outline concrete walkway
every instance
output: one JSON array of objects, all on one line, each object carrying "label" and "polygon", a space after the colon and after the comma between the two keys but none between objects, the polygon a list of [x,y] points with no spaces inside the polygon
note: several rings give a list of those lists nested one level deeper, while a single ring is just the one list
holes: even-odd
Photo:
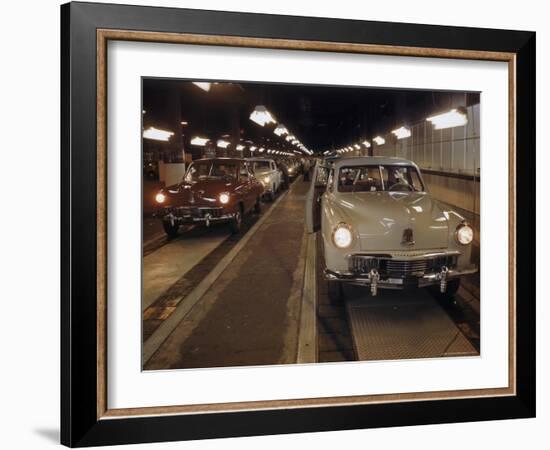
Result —
[{"label": "concrete walkway", "polygon": [[296,358],[301,297],[303,283],[305,243],[304,220],[305,196],[309,184],[299,180],[293,184],[287,196],[279,203],[222,275],[211,286],[207,292],[179,324],[147,363],[145,369],[164,369],[276,364],[295,363]]},{"label": "concrete walkway", "polygon": [[230,234],[228,227],[216,226],[209,230],[202,228],[195,229],[187,234],[183,233],[171,242],[143,258],[143,276],[142,311],[152,304],[167,288],[173,284],[192,268],[196,262],[200,260],[223,242]]}]

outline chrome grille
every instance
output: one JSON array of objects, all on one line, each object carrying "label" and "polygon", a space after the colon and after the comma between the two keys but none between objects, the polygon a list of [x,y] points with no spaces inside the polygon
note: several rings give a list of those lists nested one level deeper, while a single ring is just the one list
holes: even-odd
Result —
[{"label": "chrome grille", "polygon": [[405,276],[408,275],[417,275],[421,276],[425,273],[428,266],[428,260],[424,259],[420,260],[385,260],[385,272],[389,275]]},{"label": "chrome grille", "polygon": [[186,206],[181,207],[169,207],[165,208],[165,212],[174,214],[177,217],[185,217],[204,218],[208,214],[214,218],[221,217],[223,214],[223,208],[217,207],[206,207]]},{"label": "chrome grille", "polygon": [[379,269],[379,265],[380,259],[378,258],[359,255],[353,255],[349,261],[349,270],[354,273],[369,273],[373,269]]},{"label": "chrome grille", "polygon": [[430,256],[420,259],[410,259],[406,260],[393,258],[390,256],[352,255],[349,260],[349,271],[355,274],[368,274],[372,269],[376,269],[382,277],[410,277],[439,272],[444,265],[450,269],[455,267],[457,262],[457,255],[446,255]]}]

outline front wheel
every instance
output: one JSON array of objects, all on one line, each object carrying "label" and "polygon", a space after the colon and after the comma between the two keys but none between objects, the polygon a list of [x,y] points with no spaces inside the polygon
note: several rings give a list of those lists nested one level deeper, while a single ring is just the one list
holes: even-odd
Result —
[{"label": "front wheel", "polygon": [[[262,198],[258,197],[254,206],[254,211],[256,214],[260,214],[261,212],[261,199]],[[270,195],[272,195],[271,193]]]},{"label": "front wheel", "polygon": [[456,294],[460,286],[460,278],[454,278],[456,279],[448,280],[446,290],[443,294],[440,290],[440,285],[435,285],[429,286],[428,289],[431,295],[435,298],[439,300],[445,301],[452,300]]},{"label": "front wheel", "polygon": [[241,231],[243,214],[242,213],[242,207],[239,207],[239,208],[230,222],[230,228],[232,233],[235,234],[239,233]]},{"label": "front wheel", "polygon": [[173,226],[171,222],[167,221],[163,221],[163,227],[166,234],[170,239],[177,237],[179,228],[179,225],[174,223]]}]

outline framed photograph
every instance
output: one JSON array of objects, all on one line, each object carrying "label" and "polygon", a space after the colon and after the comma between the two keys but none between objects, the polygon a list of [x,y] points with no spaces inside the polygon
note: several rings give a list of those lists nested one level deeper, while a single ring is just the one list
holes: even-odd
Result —
[{"label": "framed photograph", "polygon": [[70,447],[535,417],[535,33],[531,32],[70,2],[61,7],[62,41],[62,194],[61,441]]}]

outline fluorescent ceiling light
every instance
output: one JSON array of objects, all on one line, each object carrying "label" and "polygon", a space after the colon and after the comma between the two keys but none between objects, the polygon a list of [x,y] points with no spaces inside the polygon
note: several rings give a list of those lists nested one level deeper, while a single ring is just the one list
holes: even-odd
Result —
[{"label": "fluorescent ceiling light", "polygon": [[261,149],[260,147],[258,151],[261,153],[264,152],[265,148],[264,147],[261,147]]},{"label": "fluorescent ceiling light", "polygon": [[170,137],[174,135],[174,132],[169,131],[155,128],[153,127],[149,127],[148,129],[144,130],[143,135],[144,138],[154,140],[163,141],[167,141],[171,138]]},{"label": "fluorescent ceiling light", "polygon": [[370,148],[371,146],[370,142],[367,140],[363,141],[362,143],[366,148]]},{"label": "fluorescent ceiling light", "polygon": [[231,143],[227,141],[222,139],[219,139],[217,142],[217,147],[226,149],[230,144]]},{"label": "fluorescent ceiling light", "polygon": [[391,131],[396,137],[398,139],[402,139],[407,138],[411,136],[411,132],[410,129],[404,126],[401,127],[397,129]]},{"label": "fluorescent ceiling light", "polygon": [[377,145],[383,145],[385,143],[385,139],[384,138],[380,136],[376,136],[373,140]]},{"label": "fluorescent ceiling light", "polygon": [[188,122],[186,121],[182,121],[179,123],[183,126],[187,126],[188,124]]},{"label": "fluorescent ceiling light", "polygon": [[274,134],[278,135],[276,136],[281,136],[285,134],[288,134],[288,131],[286,127],[281,123],[280,122],[274,130]]},{"label": "fluorescent ceiling light", "polygon": [[258,148],[255,146],[250,146],[250,151],[252,151],[252,152],[256,150]]},{"label": "fluorescent ceiling light", "polygon": [[466,114],[456,109],[452,109],[451,111],[441,114],[430,117],[425,120],[431,122],[436,130],[449,128],[466,125],[468,121]]},{"label": "fluorescent ceiling light", "polygon": [[270,112],[266,108],[266,107],[262,105],[257,105],[250,115],[250,120],[262,126],[263,126],[269,123],[275,123],[274,119]]},{"label": "fluorescent ceiling light", "polygon": [[293,135],[289,135],[284,139],[289,142],[295,140],[295,136]]},{"label": "fluorescent ceiling light", "polygon": [[205,146],[206,144],[209,140],[208,138],[204,138],[199,136],[196,136],[190,141],[191,145],[200,146]]},{"label": "fluorescent ceiling light", "polygon": [[244,150],[245,147],[241,144],[239,144],[236,146],[236,150],[239,151],[240,151]]},{"label": "fluorescent ceiling light", "polygon": [[207,82],[193,82],[194,85],[207,92],[211,89],[211,84],[213,83]]},{"label": "fluorescent ceiling light", "polygon": [[356,144],[354,145],[355,149],[360,149],[360,145],[358,144]]}]

